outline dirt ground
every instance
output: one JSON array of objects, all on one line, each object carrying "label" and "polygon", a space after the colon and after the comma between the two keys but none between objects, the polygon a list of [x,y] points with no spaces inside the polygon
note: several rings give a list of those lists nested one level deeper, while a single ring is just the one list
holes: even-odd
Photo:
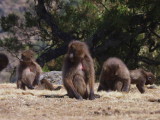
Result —
[{"label": "dirt ground", "polygon": [[[71,99],[66,96],[62,98],[58,97],[66,94],[64,88],[58,91],[40,90],[27,90],[25,91],[17,89],[15,84],[0,84],[0,120],[8,120],[12,119],[13,120],[106,120],[160,120],[160,86],[155,89],[146,89],[146,94],[140,94],[138,90],[137,90],[134,85],[129,93],[111,92],[108,93],[104,92],[96,93],[102,96],[93,101],[87,100],[80,101],[75,99]],[[52,98],[45,98],[44,95],[48,95]]]}]

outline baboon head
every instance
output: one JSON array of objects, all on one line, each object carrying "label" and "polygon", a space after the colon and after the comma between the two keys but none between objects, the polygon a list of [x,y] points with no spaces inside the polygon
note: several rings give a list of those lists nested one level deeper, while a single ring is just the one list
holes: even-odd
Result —
[{"label": "baboon head", "polygon": [[22,52],[21,57],[22,61],[27,63],[32,61],[33,59],[34,61],[34,57],[35,53],[31,50],[26,50]]},{"label": "baboon head", "polygon": [[155,75],[154,77],[153,73],[149,72],[146,73],[147,78],[146,79],[146,83],[144,84],[148,85],[148,84],[152,85],[156,80]]},{"label": "baboon head", "polygon": [[86,44],[82,42],[76,41],[74,41],[70,43],[68,47],[68,53],[67,54],[71,62],[79,61],[83,59],[85,56],[87,52],[88,54],[88,48]]}]

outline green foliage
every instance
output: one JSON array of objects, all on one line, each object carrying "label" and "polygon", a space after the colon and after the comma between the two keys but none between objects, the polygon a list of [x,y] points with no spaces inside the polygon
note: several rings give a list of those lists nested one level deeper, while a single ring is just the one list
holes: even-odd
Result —
[{"label": "green foliage", "polygon": [[57,18],[58,25],[66,32],[68,32],[72,34],[78,39],[85,39],[90,35],[91,35],[95,32],[96,28],[100,21],[100,17],[99,13],[98,8],[96,5],[89,1],[77,0],[69,0],[67,1],[63,0],[60,2],[61,8],[61,9],[55,13]]},{"label": "green foliage", "polygon": [[49,72],[50,71],[47,65],[45,65],[42,69],[43,72]]},{"label": "green foliage", "polygon": [[53,69],[54,70],[61,71],[62,70],[62,66],[64,58],[64,56],[61,56],[55,59],[55,65]]},{"label": "green foliage", "polygon": [[25,12],[25,16],[24,14],[25,18],[25,22],[26,20],[25,26],[28,27],[32,27],[37,26],[38,23],[37,22],[38,20],[36,16],[33,16],[31,12]]},{"label": "green foliage", "polygon": [[10,14],[6,17],[2,16],[0,20],[0,24],[3,30],[5,31],[9,31],[11,27],[12,28],[14,25],[15,27],[18,23],[18,18],[19,20],[18,16],[17,16],[14,14]]},{"label": "green foliage", "polygon": [[[157,25],[153,27],[151,25],[160,20],[159,15],[155,15],[160,8],[157,7],[160,3],[158,0],[157,0],[153,2],[146,0],[137,1],[131,0],[132,1],[120,0],[111,0],[110,4],[111,6],[106,5],[107,9],[103,15],[103,20],[101,23],[101,27],[99,28],[98,29],[104,32],[105,35],[100,37],[101,42],[97,42],[97,46],[103,48],[102,52],[100,54],[98,51],[97,55],[102,63],[107,58],[111,56],[117,56],[124,60],[130,69],[135,69],[136,67],[140,67],[143,65],[138,61],[138,56],[145,56],[143,55],[145,54],[139,54],[142,48],[146,46],[149,47],[156,45],[155,43],[160,38],[157,38],[153,39],[154,34],[151,34],[150,31],[151,29],[159,34],[159,30],[155,30],[154,28],[156,28],[160,25]],[[153,52],[147,51],[145,55],[150,56],[149,54],[153,54]],[[106,45],[111,46],[108,48],[104,46],[108,46]],[[151,57],[151,59],[155,59],[155,57]],[[156,51],[159,51],[159,48],[157,48]],[[159,60],[158,56],[157,58],[156,56],[157,60]],[[149,67],[145,65],[148,69],[149,69]],[[147,38],[148,35],[152,35],[148,37]]]},{"label": "green foliage", "polygon": [[15,51],[19,51],[17,50],[22,49],[26,46],[24,45],[22,45],[21,41],[20,43],[18,39],[14,37],[9,37],[11,38],[5,38],[2,40],[0,40],[0,47],[5,47],[10,50]]},{"label": "green foliage", "polygon": [[61,56],[57,58],[56,59],[49,62],[45,64],[44,68],[43,66],[43,70],[44,72],[55,71],[61,71],[62,69],[62,67],[64,56]]}]

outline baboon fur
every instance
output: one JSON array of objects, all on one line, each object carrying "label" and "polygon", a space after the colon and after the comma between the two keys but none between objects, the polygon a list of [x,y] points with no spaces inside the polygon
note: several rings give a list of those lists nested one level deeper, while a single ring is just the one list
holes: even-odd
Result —
[{"label": "baboon fur", "polygon": [[71,98],[75,98],[80,100],[83,99],[87,99],[89,98],[91,100],[95,99],[94,91],[95,75],[94,66],[92,58],[89,52],[88,47],[84,42],[77,41],[73,41],[69,44],[68,49],[68,51],[65,57],[63,67],[62,69],[63,73],[63,80],[64,86],[67,91],[68,96]]},{"label": "baboon fur", "polygon": [[54,87],[50,81],[46,79],[42,79],[40,82],[42,86],[43,85],[45,89],[52,90],[60,90],[61,88],[61,86],[55,87]]},{"label": "baboon fur", "polygon": [[0,71],[1,71],[7,66],[9,62],[8,58],[5,54],[1,53],[0,54]]},{"label": "baboon fur", "polygon": [[21,59],[17,69],[17,75],[18,79],[17,80],[17,88],[24,89],[24,91],[26,86],[30,89],[34,89],[34,86],[39,84],[39,79],[40,75],[42,72],[42,70],[40,66],[36,62],[34,58],[34,54],[36,54],[32,51],[30,50],[27,50],[23,51],[21,55]]},{"label": "baboon fur", "polygon": [[[107,91],[115,91],[115,90],[119,91],[128,92],[130,87],[131,80],[130,79],[130,75],[129,71],[127,67],[119,58],[113,57],[108,59],[104,62],[102,69],[99,80],[100,80],[100,85],[99,83],[98,91],[104,90]],[[123,87],[120,87],[121,86]]]},{"label": "baboon fur", "polygon": [[130,70],[131,84],[136,84],[136,86],[141,93],[144,93],[145,91],[145,90],[144,86],[149,84],[152,85],[155,81],[156,79],[154,75],[153,74],[153,73],[145,71],[146,70],[140,69],[136,69],[134,70]]}]

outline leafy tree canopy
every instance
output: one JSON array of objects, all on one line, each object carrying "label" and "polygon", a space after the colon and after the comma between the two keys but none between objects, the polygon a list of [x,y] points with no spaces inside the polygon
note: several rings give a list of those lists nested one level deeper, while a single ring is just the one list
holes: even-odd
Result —
[{"label": "leafy tree canopy", "polygon": [[[74,39],[83,41],[87,42],[90,47],[91,52],[96,61],[97,65],[101,65],[109,57],[115,56],[121,58],[127,64],[130,69],[134,69],[138,67],[143,67],[154,72],[158,75],[157,69],[159,71],[160,59],[159,53],[160,51],[160,32],[159,28],[160,22],[160,13],[159,15],[160,7],[160,0],[54,0],[35,0],[33,7],[26,11],[22,19],[14,14],[6,16],[1,17],[0,22],[3,31],[7,31],[10,37],[0,40],[0,46],[12,50],[24,49],[27,47],[34,49],[38,54],[39,56],[37,60],[42,66],[46,63],[66,53],[68,43]],[[15,47],[15,42],[17,43]]]}]

